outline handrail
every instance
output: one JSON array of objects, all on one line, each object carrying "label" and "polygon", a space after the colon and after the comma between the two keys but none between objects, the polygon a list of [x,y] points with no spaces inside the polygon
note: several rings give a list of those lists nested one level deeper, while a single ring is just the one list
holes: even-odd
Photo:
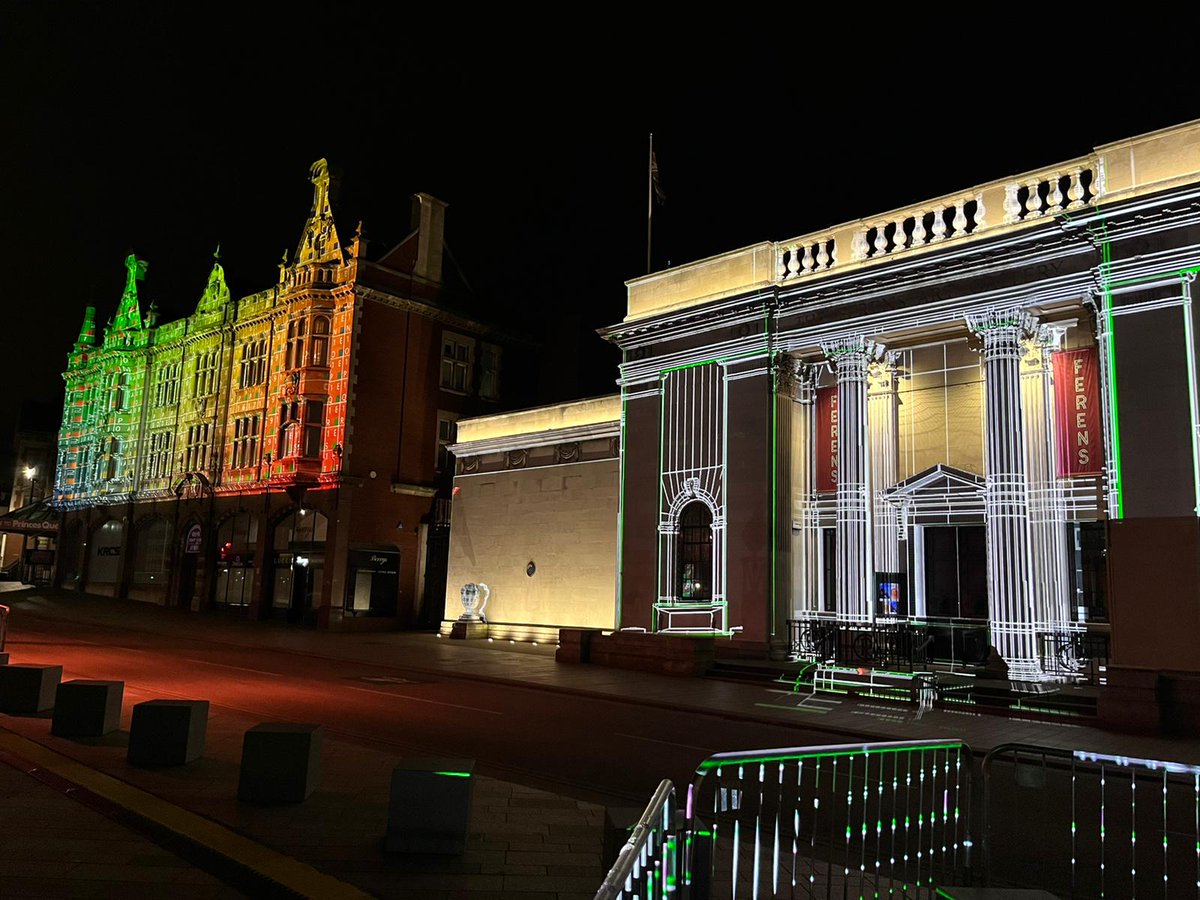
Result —
[{"label": "handrail", "polygon": [[[793,855],[800,844],[780,840],[780,828],[809,829],[803,841],[815,848],[825,839],[816,832],[817,817],[823,818],[822,829],[839,820],[843,824],[847,850],[861,833],[864,855],[868,831],[874,831],[879,842],[906,840],[910,827],[932,829],[940,813],[943,827],[952,829],[942,842],[941,852],[951,860],[949,867],[969,870],[971,853],[970,823],[971,747],[956,739],[825,745],[717,753],[701,762],[687,791],[681,865],[683,881],[694,898],[709,898],[717,859],[717,826],[720,815],[755,816],[783,802],[784,790],[796,795],[791,801],[815,812],[808,822],[772,814],[776,821],[765,826],[775,836],[775,844],[762,849],[763,864],[771,867],[767,877],[782,877],[781,844],[792,843]],[[918,791],[917,800],[940,798],[939,809],[919,810],[894,822],[890,833],[883,827],[881,817],[867,811],[867,805],[883,802],[888,777],[893,792],[911,776],[925,786],[926,764],[934,787],[942,779],[944,793]],[[829,794],[819,797],[804,792],[832,790],[839,766],[843,766],[841,778],[880,779],[877,791]],[[874,877],[891,878],[900,854],[883,852],[875,857]],[[754,835],[750,864],[758,878],[759,823],[741,822],[741,835]],[[947,864],[936,862],[932,845],[923,860],[918,853],[918,881],[923,868],[928,867],[927,878]],[[718,778],[711,809],[701,807],[704,781],[711,772]],[[738,826],[735,822],[732,838],[733,878],[738,879]],[[919,753],[919,774],[901,754]],[[784,781],[784,764],[797,763],[797,773]],[[885,773],[883,760],[894,755],[890,776]],[[823,759],[830,767],[824,781],[820,780]],[[855,869],[869,878],[870,864]],[[948,754],[942,763],[936,762],[939,750]],[[730,783],[721,782],[722,770],[729,773]],[[902,865],[907,867],[911,861],[905,850]],[[871,774],[872,760],[878,760],[875,776]],[[861,759],[862,769],[855,775],[855,764]],[[953,772],[949,754],[956,755]],[[925,754],[932,751],[934,758],[927,760]],[[837,797],[830,806],[823,802]]]},{"label": "handrail", "polygon": [[[595,895],[595,900],[616,900],[625,896],[624,892],[632,887],[637,879],[649,876],[643,890],[635,895],[647,898],[667,898],[675,889],[676,869],[675,846],[675,787],[669,779],[664,779],[659,784],[644,812],[632,829],[628,839]],[[658,833],[661,856],[654,856],[653,837]]]}]

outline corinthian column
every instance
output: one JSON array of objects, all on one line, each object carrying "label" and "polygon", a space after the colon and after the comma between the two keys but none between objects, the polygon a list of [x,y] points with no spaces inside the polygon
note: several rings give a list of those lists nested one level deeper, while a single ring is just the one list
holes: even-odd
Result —
[{"label": "corinthian column", "polygon": [[840,622],[870,622],[873,618],[874,562],[872,544],[871,476],[867,406],[867,368],[883,348],[859,335],[822,342],[822,350],[835,366],[837,378],[838,420],[838,477],[836,501],[836,553],[837,557],[836,612]]},{"label": "corinthian column", "polygon": [[796,362],[793,401],[792,482],[791,521],[793,530],[792,555],[793,614],[800,618],[811,618],[819,612],[819,588],[820,570],[818,557],[819,521],[816,503],[815,482],[815,409],[818,366]]},{"label": "corinthian column", "polygon": [[1022,368],[1021,384],[1026,440],[1026,461],[1029,503],[1031,577],[1035,621],[1038,631],[1061,631],[1070,627],[1067,564],[1065,495],[1061,479],[1057,477],[1057,448],[1051,351],[1059,345],[1062,331],[1041,325],[1028,348]]},{"label": "corinthian column", "polygon": [[1038,674],[1035,615],[1031,587],[1028,492],[1025,426],[1023,422],[1020,362],[1024,353],[1023,340],[1035,332],[1036,319],[1016,306],[991,309],[966,315],[968,327],[982,339],[985,365],[986,478],[985,482],[988,597],[992,641],[1014,677],[1031,677]]},{"label": "corinthian column", "polygon": [[896,363],[899,355],[894,352],[886,352],[877,364],[870,366],[868,389],[868,415],[871,451],[870,458],[873,513],[874,570],[886,572],[898,572],[900,565],[899,530],[899,516],[897,508],[884,500],[882,492],[896,483],[898,464],[898,415],[896,385]]}]

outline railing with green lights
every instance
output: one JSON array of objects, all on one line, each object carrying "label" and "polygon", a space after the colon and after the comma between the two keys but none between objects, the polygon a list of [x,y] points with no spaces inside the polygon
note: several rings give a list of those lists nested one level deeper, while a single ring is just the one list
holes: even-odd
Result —
[{"label": "railing with green lights", "polygon": [[676,810],[676,796],[672,781],[662,780],[646,809],[632,830],[628,840],[621,850],[616,861],[595,896],[595,900],[664,900],[674,894],[677,886],[677,863],[675,822]]},{"label": "railing with green lights", "polygon": [[984,882],[995,888],[1037,887],[1069,898],[1197,898],[1200,894],[1200,767],[1179,763],[1007,743],[990,750],[982,764]]},{"label": "railing with green lights", "polygon": [[938,884],[962,882],[968,878],[971,842],[968,825],[971,785],[969,747],[958,741],[916,741],[715,754],[701,763],[687,795],[681,880],[692,900],[741,896],[755,898],[856,896],[933,897]]}]

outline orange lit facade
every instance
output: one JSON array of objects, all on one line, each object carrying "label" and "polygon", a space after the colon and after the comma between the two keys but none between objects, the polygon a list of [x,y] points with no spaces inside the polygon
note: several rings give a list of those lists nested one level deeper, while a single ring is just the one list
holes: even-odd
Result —
[{"label": "orange lit facade", "polygon": [[220,261],[215,263],[193,315],[160,325],[153,306],[143,315],[137,292],[147,266],[131,255],[125,289],[116,316],[98,336],[92,307],[70,356],[54,496],[65,512],[57,573],[59,583],[90,592],[337,628],[396,627],[420,622],[427,589],[440,600],[444,589],[449,467],[447,451],[459,416],[497,410],[504,337],[457,309],[466,292],[443,279],[444,203],[426,194],[413,197],[413,223],[409,237],[380,257],[369,259],[361,225],[349,243],[342,243],[332,214],[328,166],[322,160],[312,166],[313,206],[295,254],[281,263],[275,286],[242,298],[231,296]]}]

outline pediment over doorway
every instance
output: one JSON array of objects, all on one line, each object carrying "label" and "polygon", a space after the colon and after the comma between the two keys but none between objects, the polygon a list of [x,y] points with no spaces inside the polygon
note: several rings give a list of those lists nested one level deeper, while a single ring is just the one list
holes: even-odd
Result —
[{"label": "pediment over doorway", "polygon": [[884,500],[918,516],[926,515],[949,516],[968,514],[982,514],[984,509],[985,479],[978,474],[946,465],[938,464],[912,476],[883,491]]}]

